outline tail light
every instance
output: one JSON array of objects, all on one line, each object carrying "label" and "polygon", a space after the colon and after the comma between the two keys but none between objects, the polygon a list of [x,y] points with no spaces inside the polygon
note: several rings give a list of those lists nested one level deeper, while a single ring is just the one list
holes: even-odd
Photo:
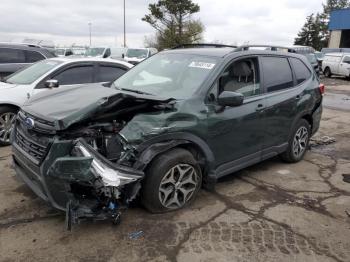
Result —
[{"label": "tail light", "polygon": [[324,84],[320,84],[319,87],[320,93],[323,95],[325,92],[325,85]]}]

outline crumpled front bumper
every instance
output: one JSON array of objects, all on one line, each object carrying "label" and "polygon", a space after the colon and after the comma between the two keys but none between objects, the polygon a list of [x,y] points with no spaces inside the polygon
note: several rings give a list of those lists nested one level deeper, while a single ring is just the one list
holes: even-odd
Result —
[{"label": "crumpled front bumper", "polygon": [[[96,175],[92,169],[92,163],[95,158],[107,166],[118,172],[122,172],[125,175],[129,175],[134,178],[132,181],[133,183],[143,178],[143,172],[135,169],[114,164],[110,162],[89,146],[86,143],[83,139],[72,141],[62,141],[54,139],[46,156],[40,165],[36,165],[31,156],[27,153],[14,141],[12,145],[13,151],[13,157],[14,167],[17,174],[39,197],[48,202],[54,207],[61,210],[66,211],[66,207],[68,202],[72,201],[76,203],[77,199],[76,193],[72,192],[71,185],[74,183],[85,185],[89,185],[96,180]],[[72,150],[77,143],[84,146],[89,151],[90,157],[78,156],[72,156]]]}]

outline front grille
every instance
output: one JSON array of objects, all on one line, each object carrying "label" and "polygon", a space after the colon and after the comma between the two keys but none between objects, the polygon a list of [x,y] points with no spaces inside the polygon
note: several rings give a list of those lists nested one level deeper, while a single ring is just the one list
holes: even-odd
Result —
[{"label": "front grille", "polygon": [[16,144],[24,151],[30,155],[32,157],[39,163],[41,163],[45,156],[46,155],[47,147],[36,142],[28,138],[22,133],[18,130],[16,130],[15,139]]},{"label": "front grille", "polygon": [[23,111],[19,111],[18,115],[18,119],[22,122],[20,123],[24,123],[26,118],[30,118],[34,120],[35,124],[35,125],[33,128],[34,131],[45,134],[50,134],[52,135],[56,133],[54,123],[34,116],[27,113]]}]

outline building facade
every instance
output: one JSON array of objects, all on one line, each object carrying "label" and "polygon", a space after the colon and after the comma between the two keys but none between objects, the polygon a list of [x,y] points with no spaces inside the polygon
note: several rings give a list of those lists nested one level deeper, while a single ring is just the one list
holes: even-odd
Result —
[{"label": "building facade", "polygon": [[343,9],[335,10],[331,12],[330,17],[329,27],[330,33],[329,48],[350,48],[350,8],[346,8],[348,9]]}]

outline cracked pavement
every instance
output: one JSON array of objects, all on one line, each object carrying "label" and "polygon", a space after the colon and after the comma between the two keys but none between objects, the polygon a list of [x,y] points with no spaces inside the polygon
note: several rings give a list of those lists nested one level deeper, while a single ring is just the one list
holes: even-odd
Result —
[{"label": "cracked pavement", "polygon": [[[334,137],[337,142],[326,145],[313,145],[302,162],[295,164],[287,164],[280,161],[277,157],[233,174],[220,180],[214,193],[202,190],[194,203],[186,209],[171,213],[159,215],[149,214],[141,207],[136,205],[123,214],[121,226],[112,226],[109,221],[97,222],[85,222],[74,227],[72,232],[65,231],[64,215],[52,209],[34,195],[27,187],[17,180],[11,167],[9,147],[0,149],[0,261],[160,261],[338,261],[350,262],[350,185],[345,178],[350,176],[350,112],[342,110],[325,109],[320,130],[316,135],[316,140],[324,136]],[[339,93],[350,87],[343,84],[330,86],[327,92]],[[129,233],[143,231],[142,237],[130,240]]]}]

